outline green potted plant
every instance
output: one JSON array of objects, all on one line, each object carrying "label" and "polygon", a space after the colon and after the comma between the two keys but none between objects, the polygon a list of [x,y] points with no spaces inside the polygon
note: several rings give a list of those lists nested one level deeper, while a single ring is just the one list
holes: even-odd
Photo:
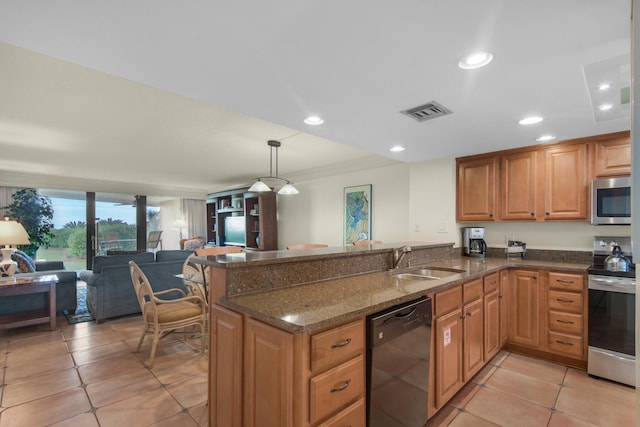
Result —
[{"label": "green potted plant", "polygon": [[20,245],[17,247],[31,257],[35,259],[37,251],[39,247],[48,247],[51,240],[54,236],[52,232],[54,225],[52,220],[54,211],[52,205],[51,200],[47,197],[39,195],[35,189],[30,188],[27,188],[16,191],[12,196],[12,203],[8,206],[4,207],[7,216],[21,223],[29,235],[30,245]]}]

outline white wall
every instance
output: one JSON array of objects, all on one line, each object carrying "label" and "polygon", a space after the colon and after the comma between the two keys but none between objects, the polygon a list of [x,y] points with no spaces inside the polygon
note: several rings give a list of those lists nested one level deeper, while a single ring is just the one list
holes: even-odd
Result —
[{"label": "white wall", "polygon": [[397,165],[322,178],[317,180],[295,183],[301,194],[294,196],[278,196],[278,243],[281,250],[288,245],[298,243],[324,243],[330,246],[343,246],[343,226],[344,220],[343,207],[344,187],[372,184],[372,238],[387,243],[407,241],[410,237],[407,226],[409,218],[409,166],[405,164]]},{"label": "white wall", "polygon": [[343,187],[373,183],[372,206],[372,238],[388,243],[406,241],[435,242],[451,242],[460,247],[462,227],[476,225],[485,227],[485,237],[490,247],[505,247],[505,238],[525,241],[529,249],[545,249],[591,251],[593,235],[631,236],[630,226],[593,226],[585,222],[539,223],[499,223],[455,224],[455,159],[450,158],[369,170],[295,184],[301,190],[299,195],[291,197],[278,196],[278,211],[279,245],[281,249],[292,243],[325,243],[331,246],[341,246],[343,241]]}]

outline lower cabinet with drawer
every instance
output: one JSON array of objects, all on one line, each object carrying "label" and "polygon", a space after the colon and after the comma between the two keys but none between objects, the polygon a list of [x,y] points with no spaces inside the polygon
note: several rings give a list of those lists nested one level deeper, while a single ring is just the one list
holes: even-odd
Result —
[{"label": "lower cabinet with drawer", "polygon": [[587,298],[586,280],[584,274],[550,271],[548,274],[546,291],[547,311],[545,332],[546,336],[546,351],[559,356],[586,362],[587,358],[587,320],[586,316]]},{"label": "lower cabinet with drawer", "polygon": [[366,366],[365,359],[365,327],[364,318],[312,334],[288,332],[220,306],[214,303],[211,307],[211,348],[209,360],[210,377],[209,400],[209,426],[216,426],[362,426],[366,424],[365,383]]}]

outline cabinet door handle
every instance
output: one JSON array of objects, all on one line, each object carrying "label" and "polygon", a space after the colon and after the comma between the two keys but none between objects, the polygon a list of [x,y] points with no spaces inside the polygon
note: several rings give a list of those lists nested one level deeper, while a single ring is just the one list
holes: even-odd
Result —
[{"label": "cabinet door handle", "polygon": [[493,218],[494,214],[493,216],[493,213],[490,213],[489,216],[491,218]]},{"label": "cabinet door handle", "polygon": [[560,319],[555,320],[559,323],[568,324],[574,324],[574,322],[573,321],[569,321]]},{"label": "cabinet door handle", "polygon": [[536,213],[532,212],[530,214],[532,217],[536,215],[534,214]]},{"label": "cabinet door handle", "polygon": [[503,297],[503,295],[498,295],[498,298],[502,299]]},{"label": "cabinet door handle", "polygon": [[562,283],[566,283],[571,284],[575,282],[573,280],[561,279],[557,279],[557,282]]},{"label": "cabinet door handle", "polygon": [[347,346],[353,340],[350,338],[348,338],[342,342],[333,344],[332,343],[331,348],[339,348]]},{"label": "cabinet door handle", "polygon": [[568,342],[564,341],[556,340],[556,342],[562,345],[571,346],[573,346],[573,343]]},{"label": "cabinet door handle", "polygon": [[459,317],[459,318],[464,320],[465,319],[465,315],[464,314]]},{"label": "cabinet door handle", "polygon": [[471,317],[472,315],[472,313],[471,312],[467,312],[466,315],[467,317]]},{"label": "cabinet door handle", "polygon": [[575,301],[563,298],[558,298],[556,299],[558,302],[567,303],[572,303]]},{"label": "cabinet door handle", "polygon": [[549,216],[551,214],[549,212],[545,212],[545,215]]},{"label": "cabinet door handle", "polygon": [[332,393],[339,392],[345,390],[350,385],[351,381],[350,379],[347,379],[343,384],[337,387],[332,388],[330,391]]}]

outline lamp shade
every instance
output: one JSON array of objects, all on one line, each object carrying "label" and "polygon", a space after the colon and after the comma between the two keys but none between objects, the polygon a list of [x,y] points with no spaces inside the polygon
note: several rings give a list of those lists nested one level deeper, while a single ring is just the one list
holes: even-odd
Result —
[{"label": "lamp shade", "polygon": [[247,191],[254,192],[264,192],[271,191],[271,188],[264,183],[264,182],[259,179],[249,188],[249,190]]},{"label": "lamp shade", "polygon": [[286,183],[278,192],[278,194],[285,195],[294,195],[299,193],[299,191],[289,182]]},{"label": "lamp shade", "polygon": [[29,236],[24,228],[21,224],[16,221],[5,218],[5,220],[0,222],[0,245],[27,245],[30,243]]}]

